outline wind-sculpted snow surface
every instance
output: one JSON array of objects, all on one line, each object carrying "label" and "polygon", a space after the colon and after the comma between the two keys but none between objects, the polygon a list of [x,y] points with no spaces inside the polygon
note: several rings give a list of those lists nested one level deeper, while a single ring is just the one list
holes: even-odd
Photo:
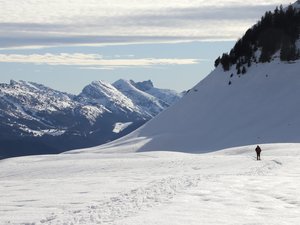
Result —
[{"label": "wind-sculpted snow surface", "polygon": [[199,155],[165,152],[114,154],[66,154],[54,156],[41,156],[10,159],[0,162],[0,224],[7,225],[43,225],[88,225],[97,224],[130,225],[134,224],[187,225],[201,224],[250,225],[254,224],[277,225],[292,225],[300,223],[300,198],[298,194],[300,173],[299,165],[300,161],[300,144],[280,144],[276,145],[262,145],[263,152],[261,161],[255,161],[254,146],[242,147],[211,153]]}]

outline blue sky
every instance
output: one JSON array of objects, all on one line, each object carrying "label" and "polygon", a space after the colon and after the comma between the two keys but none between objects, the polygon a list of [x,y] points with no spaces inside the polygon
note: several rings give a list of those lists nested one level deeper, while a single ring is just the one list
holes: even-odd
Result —
[{"label": "blue sky", "polygon": [[202,79],[212,70],[215,58],[221,54],[230,50],[237,38],[241,37],[244,32],[261,17],[266,10],[272,10],[279,4],[287,5],[291,1],[233,0],[227,1],[213,0],[209,1],[199,0],[112,0],[108,1],[86,0],[33,0],[13,1],[5,0],[0,2],[0,63],[1,69],[0,82],[7,82],[11,79],[32,81],[44,84],[53,88],[72,93],[79,93],[84,86],[94,80],[103,80],[111,82],[121,78],[139,81],[151,79],[157,86],[182,91],[190,88]]}]

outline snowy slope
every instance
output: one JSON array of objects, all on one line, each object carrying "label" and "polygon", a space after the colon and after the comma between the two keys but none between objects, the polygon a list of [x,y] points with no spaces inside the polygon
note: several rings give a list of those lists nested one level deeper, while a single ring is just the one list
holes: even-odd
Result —
[{"label": "snowy slope", "polygon": [[88,85],[87,85],[83,90],[78,97],[81,101],[85,100],[86,102],[91,103],[97,103],[104,106],[113,112],[125,111],[131,112],[135,111],[140,112],[139,110],[134,104],[132,100],[128,98],[124,95],[122,93],[109,83],[102,81],[95,81]]},{"label": "snowy slope", "polygon": [[123,123],[117,122],[119,123],[115,123],[113,131],[115,133],[119,133],[123,131],[125,129],[133,123],[131,122]]},{"label": "snowy slope", "polygon": [[151,80],[140,82],[135,82],[131,80],[130,79],[130,83],[134,86],[140,90],[149,94],[169,104],[170,105],[174,104],[177,101],[183,96],[182,93],[179,93],[173,90],[157,88],[155,87],[154,86]]},{"label": "snowy slope", "polygon": [[1,84],[0,91],[1,101],[6,101],[11,104],[17,109],[11,113],[23,113],[26,118],[26,111],[30,111],[32,113],[37,113],[43,111],[50,111],[52,112],[74,107],[74,103],[72,99],[72,95],[63,92],[57,91],[52,89],[36,83],[23,81],[17,81],[11,80],[9,84]]},{"label": "snowy slope", "polygon": [[113,83],[113,86],[133,101],[133,103],[141,108],[141,111],[145,112],[151,116],[152,117],[153,117],[162,111],[169,106],[167,103],[141,90],[140,90],[134,86],[131,82],[126,80],[121,79]]},{"label": "snowy slope", "polygon": [[[1,121],[0,126],[11,126],[10,131],[2,132],[5,133],[16,132],[20,131],[21,132],[20,136],[32,135],[35,136],[42,136],[46,134],[52,134],[46,131],[48,130],[60,130],[63,135],[66,125],[60,121],[64,116],[64,115],[72,111],[72,109],[76,107],[76,102],[73,101],[73,95],[51,89],[40,84],[34,83],[33,82],[17,81],[11,80],[10,84],[0,84],[0,111],[4,119]],[[50,114],[57,115],[49,118]],[[56,124],[60,123],[60,126]]]},{"label": "snowy slope", "polygon": [[300,223],[300,199],[299,195],[300,181],[300,164],[299,144],[281,144],[279,145],[262,145],[262,161],[256,161],[254,155],[254,146],[243,147],[207,154],[196,155],[183,153],[160,152],[121,154],[67,154],[52,156],[36,156],[8,159],[0,162],[0,225],[92,225],[96,224],[115,225],[200,225],[253,225],[294,225]]},{"label": "snowy slope", "polygon": [[91,149],[89,151],[130,151],[146,151],[161,150],[191,152],[205,152],[230,147],[260,143],[279,143],[300,142],[300,106],[299,102],[300,92],[300,79],[299,74],[300,62],[285,63],[275,59],[271,63],[257,64],[252,65],[244,75],[238,76],[235,69],[225,72],[219,67],[193,88],[176,104],[165,111],[136,131],[121,139],[106,145]]}]

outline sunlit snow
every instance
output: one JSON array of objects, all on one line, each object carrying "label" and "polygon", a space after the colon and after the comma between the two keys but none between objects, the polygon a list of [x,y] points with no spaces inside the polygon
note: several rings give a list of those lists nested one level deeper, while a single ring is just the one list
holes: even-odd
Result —
[{"label": "sunlit snow", "polygon": [[262,145],[262,161],[255,161],[254,146],[243,147],[205,154],[198,155],[182,153],[152,152],[145,153],[113,154],[66,154],[54,156],[38,156],[8,159],[0,162],[0,224],[7,225],[16,224],[52,225],[73,224],[88,225],[97,224],[133,225],[141,224],[148,225],[158,224],[163,225],[197,225],[202,224],[249,225],[256,224],[277,225],[285,224],[294,225],[300,223],[300,199],[299,195],[300,181],[300,144]]},{"label": "sunlit snow", "polygon": [[119,122],[115,124],[113,131],[115,133],[119,133],[123,131],[125,129],[133,123],[131,122],[123,123]]}]

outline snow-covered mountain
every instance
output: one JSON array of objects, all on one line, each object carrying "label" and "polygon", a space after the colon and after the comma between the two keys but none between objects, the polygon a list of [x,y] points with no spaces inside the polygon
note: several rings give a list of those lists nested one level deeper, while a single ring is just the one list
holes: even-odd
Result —
[{"label": "snow-covered mountain", "polygon": [[[155,116],[177,100],[179,95],[175,92],[169,91],[170,95],[174,94],[174,102],[170,102],[169,96],[166,103],[163,98],[159,98],[151,95],[136,88],[129,96],[124,87],[119,89],[108,83],[103,81],[95,81],[85,87],[78,96],[54,90],[37,83],[21,81],[12,81],[8,84],[0,84],[0,116],[1,120],[0,127],[0,157],[34,154],[49,153],[56,153],[75,148],[79,148],[98,145],[120,137],[130,132],[143,124],[150,119]],[[144,99],[146,95],[148,99],[147,104],[144,104]],[[20,146],[22,146],[22,151],[20,151]]]},{"label": "snow-covered mountain", "polygon": [[140,82],[135,82],[131,80],[130,81],[131,85],[135,86],[137,88],[142,91],[147,93],[155,97],[164,101],[168,104],[171,105],[182,97],[183,93],[177,93],[176,91],[167,89],[162,89],[154,87],[154,86],[151,80]]},{"label": "snow-covered mountain", "polygon": [[140,106],[142,111],[147,113],[148,115],[152,117],[156,115],[169,105],[168,104],[159,98],[158,98],[143,91],[134,86],[132,82],[131,81],[123,80],[122,79],[117,81],[112,85],[117,89],[120,90],[126,96],[131,99],[132,99],[134,105],[136,105]]},{"label": "snow-covered mountain", "polygon": [[101,105],[104,106],[112,112],[117,113],[123,112],[127,113],[136,112],[143,113],[141,112],[140,112],[138,106],[134,104],[134,102],[129,98],[128,98],[121,92],[110,84],[106,82],[102,81],[95,81],[88,85],[83,89],[83,90],[78,97],[78,101],[85,102],[89,104]]},{"label": "snow-covered mountain", "polygon": [[[204,152],[238,146],[265,143],[300,143],[300,106],[299,102],[300,94],[300,59],[299,40],[300,12],[289,7],[285,9],[276,9],[274,13],[267,12],[262,21],[248,30],[243,38],[238,41],[231,52],[216,60],[216,69],[194,87],[178,102],[134,132],[118,140],[103,146],[89,149],[91,151],[157,151],[161,150],[191,152]],[[274,30],[281,36],[270,36]],[[273,38],[268,41],[262,39],[267,37]],[[277,22],[280,17],[282,21]],[[299,4],[299,0],[294,6]]]}]

